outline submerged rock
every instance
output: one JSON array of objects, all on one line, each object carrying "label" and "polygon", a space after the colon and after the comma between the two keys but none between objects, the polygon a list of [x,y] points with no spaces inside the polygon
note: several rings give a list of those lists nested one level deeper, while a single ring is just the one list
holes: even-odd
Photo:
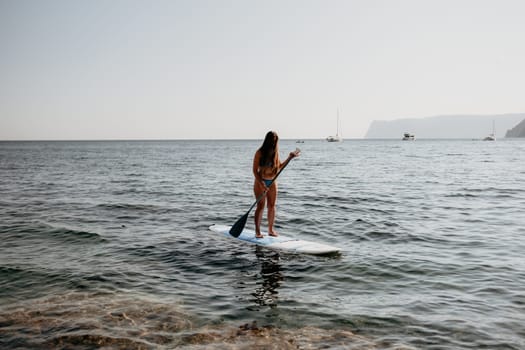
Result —
[{"label": "submerged rock", "polygon": [[45,349],[173,349],[317,349],[323,348],[338,349],[378,349],[376,342],[362,336],[356,335],[348,329],[326,329],[308,326],[289,329],[283,329],[273,325],[258,325],[256,321],[236,326],[229,323],[195,326],[194,317],[189,315],[174,304],[131,295],[74,293],[23,301],[0,311],[0,348],[5,349],[34,348]]}]

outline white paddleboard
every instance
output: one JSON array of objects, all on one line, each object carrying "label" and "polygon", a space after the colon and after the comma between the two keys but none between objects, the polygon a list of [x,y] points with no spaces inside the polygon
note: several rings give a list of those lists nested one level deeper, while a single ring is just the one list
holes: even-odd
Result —
[{"label": "white paddleboard", "polygon": [[304,240],[296,239],[280,235],[276,237],[269,236],[267,232],[262,232],[265,238],[255,238],[255,231],[245,228],[237,238],[233,237],[229,232],[231,226],[219,225],[213,225],[208,228],[212,231],[220,233],[232,239],[238,239],[242,241],[288,252],[318,255],[332,254],[340,252],[340,249],[336,247],[324,244]]}]

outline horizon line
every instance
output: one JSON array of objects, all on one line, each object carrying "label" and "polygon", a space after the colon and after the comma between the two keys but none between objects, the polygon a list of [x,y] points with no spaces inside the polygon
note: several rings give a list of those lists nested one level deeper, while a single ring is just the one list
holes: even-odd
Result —
[{"label": "horizon line", "polygon": [[[184,141],[259,141],[263,138],[219,138],[215,139],[209,138],[181,138],[177,139],[172,139],[0,139],[0,142],[6,143],[11,142],[161,142]],[[402,138],[368,138],[364,137],[362,138],[349,138],[345,139],[341,142],[335,142],[335,144],[342,143],[345,141],[363,141],[398,140],[403,141]],[[416,140],[470,140],[474,141],[478,140],[482,140],[482,138],[463,137],[461,138],[427,138],[421,137]],[[284,138],[280,141],[326,141],[326,138]],[[522,139],[519,137],[504,137],[498,139]]]}]

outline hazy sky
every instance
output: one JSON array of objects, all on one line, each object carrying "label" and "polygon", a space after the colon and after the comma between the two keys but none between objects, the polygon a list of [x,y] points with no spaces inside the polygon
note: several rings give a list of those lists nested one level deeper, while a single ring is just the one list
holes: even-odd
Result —
[{"label": "hazy sky", "polygon": [[322,138],[335,133],[337,107],[340,111],[342,135],[346,138],[363,137],[372,120],[452,114],[494,114],[525,111],[525,1],[435,0],[378,1],[286,0],[190,1],[0,0],[0,139],[93,139],[262,138],[267,130],[276,130],[282,138]]}]

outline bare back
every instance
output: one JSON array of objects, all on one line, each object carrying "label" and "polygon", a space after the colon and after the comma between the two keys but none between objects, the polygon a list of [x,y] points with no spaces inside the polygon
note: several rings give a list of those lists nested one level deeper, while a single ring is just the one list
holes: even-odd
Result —
[{"label": "bare back", "polygon": [[261,181],[264,179],[273,179],[275,176],[278,170],[278,168],[271,166],[261,166],[260,163],[261,156],[261,152],[259,149],[255,154],[253,162],[253,172],[256,179],[257,180]]}]

